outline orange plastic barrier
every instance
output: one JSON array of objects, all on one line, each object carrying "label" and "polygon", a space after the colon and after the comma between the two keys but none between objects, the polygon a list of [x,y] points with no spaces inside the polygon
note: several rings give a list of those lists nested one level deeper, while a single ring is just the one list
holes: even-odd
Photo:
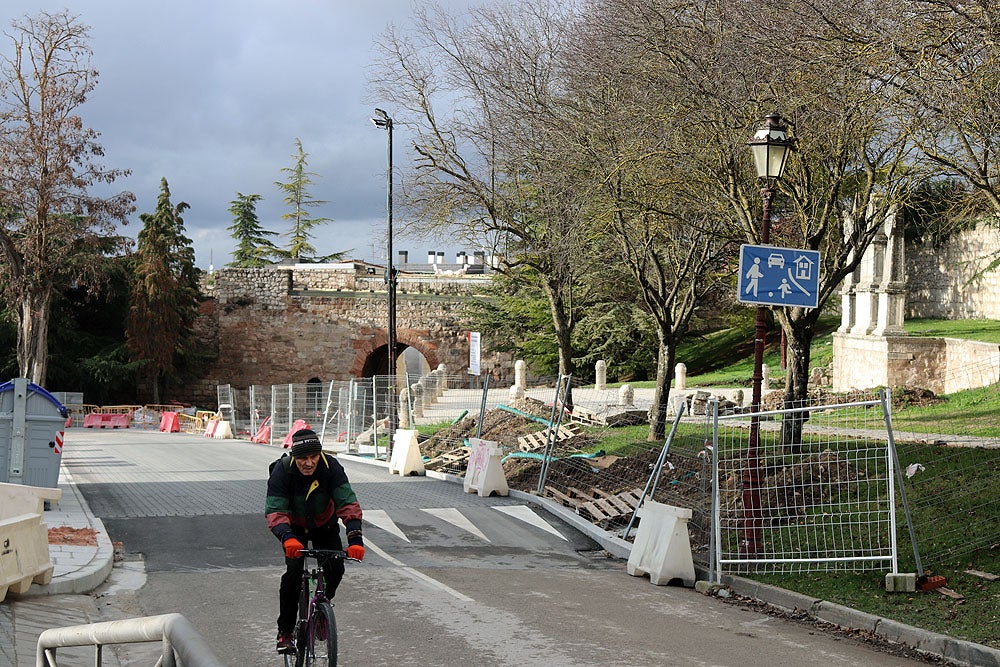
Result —
[{"label": "orange plastic barrier", "polygon": [[290,448],[292,444],[292,435],[299,430],[304,429],[308,429],[310,428],[306,420],[295,420],[290,431],[286,436],[282,444],[283,448]]},{"label": "orange plastic barrier", "polygon": [[179,432],[180,430],[179,421],[177,412],[163,412],[161,415],[161,419],[159,428],[160,432]]},{"label": "orange plastic barrier", "polygon": [[124,414],[92,413],[85,416],[83,424],[85,428],[128,428],[130,424],[130,414]]},{"label": "orange plastic barrier", "polygon": [[269,415],[262,423],[256,434],[251,437],[251,442],[258,444],[269,444],[271,435],[271,425],[270,427],[271,418]]}]

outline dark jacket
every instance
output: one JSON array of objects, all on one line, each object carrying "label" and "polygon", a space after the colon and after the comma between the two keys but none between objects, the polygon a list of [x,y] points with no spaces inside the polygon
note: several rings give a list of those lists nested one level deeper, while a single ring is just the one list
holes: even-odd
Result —
[{"label": "dark jacket", "polygon": [[316,470],[312,476],[307,478],[299,470],[291,456],[285,455],[273,465],[268,481],[265,513],[268,526],[276,537],[283,542],[303,530],[293,531],[292,526],[305,530],[306,534],[318,528],[328,527],[336,530],[336,522],[339,517],[347,529],[348,544],[362,545],[362,512],[342,465],[331,454],[323,453],[320,457]]}]

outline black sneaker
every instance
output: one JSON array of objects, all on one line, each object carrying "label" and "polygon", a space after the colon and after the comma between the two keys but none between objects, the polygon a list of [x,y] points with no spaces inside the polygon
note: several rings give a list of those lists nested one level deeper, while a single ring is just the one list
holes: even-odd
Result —
[{"label": "black sneaker", "polygon": [[279,631],[277,635],[276,644],[276,649],[279,654],[290,654],[295,652],[295,649],[292,634],[291,632],[283,631]]}]

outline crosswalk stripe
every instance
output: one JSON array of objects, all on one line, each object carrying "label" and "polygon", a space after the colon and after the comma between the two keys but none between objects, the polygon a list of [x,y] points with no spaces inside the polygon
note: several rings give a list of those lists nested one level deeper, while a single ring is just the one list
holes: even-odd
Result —
[{"label": "crosswalk stripe", "polygon": [[370,541],[366,539],[366,547],[370,549],[374,552],[398,568],[405,574],[443,592],[461,601],[471,603],[475,600],[467,596],[439,581],[411,567],[405,565],[404,563],[393,557]]},{"label": "crosswalk stripe", "polygon": [[468,532],[487,542],[491,542],[481,530],[480,530],[466,517],[456,508],[424,508],[423,511],[444,521]]},{"label": "crosswalk stripe", "polygon": [[568,539],[564,536],[530,508],[522,505],[512,505],[510,506],[494,506],[494,509],[546,531],[568,542]]},{"label": "crosswalk stripe", "polygon": [[410,541],[389,516],[387,512],[383,510],[363,510],[363,520],[410,543]]}]

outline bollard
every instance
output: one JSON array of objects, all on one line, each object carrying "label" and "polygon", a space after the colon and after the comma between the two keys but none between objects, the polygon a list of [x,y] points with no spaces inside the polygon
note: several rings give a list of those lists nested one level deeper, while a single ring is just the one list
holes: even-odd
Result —
[{"label": "bollard", "polygon": [[603,360],[598,360],[595,365],[595,391],[605,391],[607,388],[607,363]]},{"label": "bollard", "polygon": [[619,390],[619,406],[632,406],[634,403],[634,388],[628,384],[622,384]]}]

